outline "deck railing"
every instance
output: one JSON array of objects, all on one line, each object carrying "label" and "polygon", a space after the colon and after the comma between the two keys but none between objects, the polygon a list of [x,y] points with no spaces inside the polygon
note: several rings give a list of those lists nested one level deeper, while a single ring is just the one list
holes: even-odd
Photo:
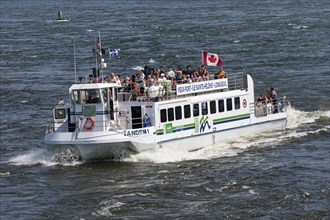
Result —
[{"label": "deck railing", "polygon": [[[95,120],[94,123],[95,123],[94,127],[89,131],[102,130],[122,130],[133,129],[144,128],[148,127],[153,126],[155,122],[154,117],[149,117],[143,116],[145,117],[139,117],[130,119],[128,122],[126,118],[120,118],[116,120],[102,121],[104,120]],[[68,132],[70,124],[66,121],[61,122],[57,122],[50,118],[47,122],[46,129],[46,133],[53,132]],[[77,137],[79,132],[84,131],[88,131],[82,127],[85,125],[81,117],[76,120],[76,123],[71,125],[75,129],[71,129],[71,132],[76,132],[75,136]],[[55,126],[58,125],[60,126]]]},{"label": "deck railing", "polygon": [[256,117],[262,117],[273,114],[274,114],[287,111],[287,106],[286,99],[284,96],[282,99],[270,100],[268,102],[266,101],[261,101],[254,103],[250,103],[250,109],[251,113],[255,112],[254,113]]},{"label": "deck railing", "polygon": [[[188,82],[182,81],[176,81],[171,81],[171,86],[166,86],[165,84],[159,87],[159,93],[164,94],[161,97],[151,98],[148,93],[148,87],[144,89],[144,92],[142,93],[138,90],[130,89],[125,84],[119,93],[118,92],[118,97],[119,101],[143,101],[154,102],[174,99],[195,96],[195,93],[191,94],[182,95],[178,96],[176,92],[176,85],[181,84],[185,84]],[[216,93],[224,91],[241,89],[245,89],[246,86],[244,82],[244,77],[247,77],[241,72],[237,73],[233,73],[229,74],[228,81],[228,89],[220,89],[211,91],[203,92],[199,92],[199,94],[203,94]],[[213,76],[210,78],[214,78]]]}]

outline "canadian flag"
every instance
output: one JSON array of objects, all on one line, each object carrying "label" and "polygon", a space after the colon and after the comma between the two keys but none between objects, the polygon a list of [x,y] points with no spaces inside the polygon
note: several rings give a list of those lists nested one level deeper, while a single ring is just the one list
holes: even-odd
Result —
[{"label": "canadian flag", "polygon": [[202,56],[203,64],[209,66],[221,66],[222,64],[222,62],[220,58],[220,55],[214,53],[210,53],[206,51],[202,51]]}]

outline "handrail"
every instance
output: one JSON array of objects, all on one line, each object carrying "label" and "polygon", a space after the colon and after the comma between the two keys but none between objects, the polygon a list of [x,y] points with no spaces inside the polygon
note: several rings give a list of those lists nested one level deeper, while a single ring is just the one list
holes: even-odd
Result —
[{"label": "handrail", "polygon": [[[124,85],[122,91],[118,93],[118,97],[120,101],[140,101],[155,102],[180,98],[185,97],[195,96],[195,94],[191,94],[181,95],[180,96],[176,95],[176,85],[179,84],[187,84],[187,82],[183,80],[172,80],[171,82],[171,86],[169,87],[166,86],[165,83],[160,87],[160,89],[164,90],[159,92],[164,92],[164,95],[160,97],[152,98],[149,96],[148,91],[149,87],[145,88],[143,93],[140,93],[140,91],[135,91],[135,90]],[[231,90],[244,89],[244,84],[243,75],[242,71],[237,73],[233,73],[229,75],[231,76],[227,78],[228,80],[228,89],[226,90]],[[225,91],[220,89],[219,90],[209,91],[207,92],[210,93],[217,93],[220,91]],[[192,82],[192,84],[194,83],[196,82]],[[213,80],[212,78],[210,81]],[[130,97],[125,97],[128,96]]]},{"label": "handrail", "polygon": [[[152,126],[155,124],[154,117],[149,117],[150,121],[146,122],[145,119],[144,121],[145,117],[144,115],[143,117],[131,118],[129,123],[130,127],[143,128]],[[127,119],[125,118],[120,118],[116,120],[118,121],[112,120],[108,121],[108,129],[116,131],[117,130],[124,130],[128,129],[127,124]],[[63,122],[57,122],[52,119],[49,119],[47,123],[46,133],[51,132],[63,132],[63,131],[67,132],[69,130],[64,130],[63,128],[59,128],[55,131],[55,124],[63,124],[63,123]],[[72,132],[74,132],[74,139],[78,139],[78,136],[80,132],[85,131],[83,128],[83,118],[81,117],[80,116],[76,122],[76,129]],[[102,120],[95,120],[95,125],[93,130],[104,127],[104,121]],[[68,121],[64,122],[64,123],[67,123],[67,122]]]}]

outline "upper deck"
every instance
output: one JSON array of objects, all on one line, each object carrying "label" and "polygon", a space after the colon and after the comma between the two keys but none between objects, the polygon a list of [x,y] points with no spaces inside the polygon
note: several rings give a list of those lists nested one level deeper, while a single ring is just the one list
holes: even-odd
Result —
[{"label": "upper deck", "polygon": [[[229,74],[229,77],[224,79],[214,79],[213,76],[211,80],[197,82],[187,83],[173,80],[164,82],[157,86],[147,86],[141,89],[137,83],[133,88],[127,84],[123,84],[118,93],[118,97],[119,101],[131,101],[152,102],[156,102],[168,100],[172,100],[190,97],[221,92],[239,90],[245,90],[248,88],[247,83],[247,75],[240,72],[241,73],[237,73]],[[148,80],[145,84],[148,85]]]}]

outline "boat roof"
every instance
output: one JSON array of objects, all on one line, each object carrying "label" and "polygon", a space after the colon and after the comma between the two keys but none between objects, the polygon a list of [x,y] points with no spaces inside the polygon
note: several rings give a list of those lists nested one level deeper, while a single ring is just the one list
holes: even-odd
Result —
[{"label": "boat roof", "polygon": [[100,89],[112,87],[118,87],[116,88],[121,87],[116,83],[110,83],[104,82],[106,83],[97,83],[81,84],[73,84],[70,88],[69,90],[71,91],[72,90],[77,90],[94,89]]}]

